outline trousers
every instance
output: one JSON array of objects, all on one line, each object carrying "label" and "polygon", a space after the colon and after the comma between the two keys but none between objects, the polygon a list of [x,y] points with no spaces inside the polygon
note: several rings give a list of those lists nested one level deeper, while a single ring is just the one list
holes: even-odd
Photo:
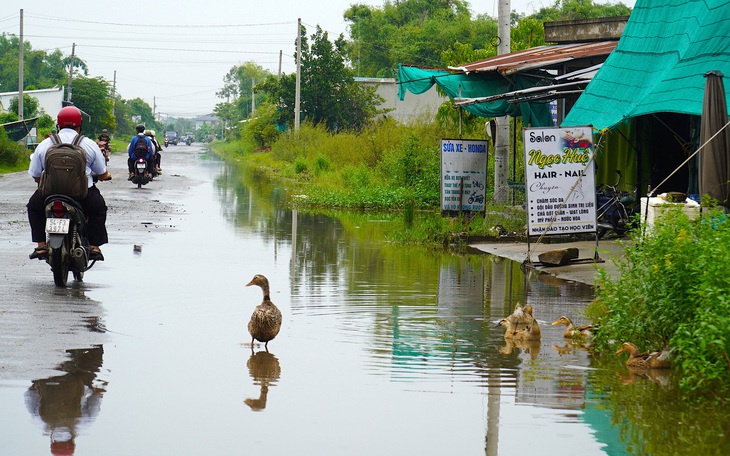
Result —
[{"label": "trousers", "polygon": [[[93,184],[88,190],[86,198],[80,201],[82,208],[87,219],[86,228],[86,235],[90,245],[99,246],[108,243],[108,234],[106,228],[107,207],[104,199],[97,187]],[[27,204],[27,208],[28,218],[31,229],[32,242],[41,242],[46,241],[45,224],[45,199],[39,190],[36,190],[30,198]]]}]

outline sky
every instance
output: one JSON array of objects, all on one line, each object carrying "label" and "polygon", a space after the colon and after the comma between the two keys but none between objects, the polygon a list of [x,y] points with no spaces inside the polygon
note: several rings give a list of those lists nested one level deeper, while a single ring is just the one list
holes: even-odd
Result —
[{"label": "sky", "polygon": [[[301,19],[310,36],[317,25],[328,32],[331,40],[341,33],[348,37],[347,25],[342,14],[354,3],[364,4],[375,8],[384,6],[385,0],[205,0],[157,0],[153,2],[93,0],[76,0],[66,3],[48,0],[4,0],[0,18],[0,33],[20,35],[20,10],[23,9],[23,37],[33,48],[53,52],[56,48],[69,56],[75,43],[75,54],[87,63],[90,77],[102,77],[114,85],[117,95],[125,99],[142,98],[161,117],[193,117],[212,113],[216,104],[224,100],[215,95],[223,86],[223,78],[233,66],[252,61],[274,74],[279,72],[280,51],[282,73],[292,73],[295,69],[294,57],[297,19]],[[553,5],[555,0],[511,0],[511,9],[529,15],[543,7]],[[497,16],[497,0],[471,0],[471,13]],[[623,0],[624,4],[633,7],[634,0]],[[594,0],[601,3],[619,0]]]}]

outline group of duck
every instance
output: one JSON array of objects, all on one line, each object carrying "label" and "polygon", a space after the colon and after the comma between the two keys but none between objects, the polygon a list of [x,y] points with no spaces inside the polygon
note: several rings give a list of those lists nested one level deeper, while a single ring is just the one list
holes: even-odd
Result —
[{"label": "group of duck", "polygon": [[[508,341],[539,341],[541,337],[541,331],[538,321],[534,318],[532,306],[528,304],[523,307],[518,303],[511,315],[499,321],[499,325],[505,327],[504,339]],[[630,342],[624,342],[616,354],[628,353],[629,357],[626,362],[627,367],[637,369],[665,369],[671,367],[670,355],[667,349],[660,352],[641,352],[636,345]],[[593,325],[575,325],[568,316],[562,316],[551,324],[551,326],[563,325],[566,327],[563,333],[563,338],[571,340],[589,341],[596,329]]]},{"label": "group of duck", "polygon": [[[254,339],[264,343],[268,352],[268,342],[274,339],[281,329],[282,319],[281,311],[271,302],[268,278],[258,273],[246,286],[256,285],[261,288],[263,295],[263,300],[255,309],[247,326],[252,339],[251,344],[253,350]],[[532,306],[528,304],[523,307],[518,303],[511,315],[499,321],[499,325],[505,327],[504,339],[508,341],[522,341],[526,342],[537,341],[541,340],[541,330],[538,321],[534,318]],[[665,369],[671,367],[669,351],[665,349],[660,352],[640,352],[637,346],[630,342],[624,342],[616,354],[628,353],[629,357],[625,363],[629,368],[640,369]],[[562,316],[551,324],[551,326],[563,325],[566,327],[563,333],[565,339],[586,341],[591,338],[596,328],[592,325],[575,325],[568,316]]]}]

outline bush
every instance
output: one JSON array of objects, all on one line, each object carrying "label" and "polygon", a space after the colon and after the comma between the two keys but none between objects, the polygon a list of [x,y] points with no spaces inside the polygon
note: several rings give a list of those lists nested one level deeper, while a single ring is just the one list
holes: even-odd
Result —
[{"label": "bush", "polygon": [[0,127],[0,170],[7,171],[14,171],[21,170],[29,164],[30,151],[22,145],[9,139],[8,138],[4,128]]},{"label": "bush", "polygon": [[615,345],[627,340],[633,342],[643,350],[660,350],[670,345],[676,360],[676,366],[683,373],[682,388],[687,389],[730,393],[730,358],[728,354],[730,342],[730,278],[724,260],[730,258],[730,222],[722,211],[712,210],[692,222],[678,209],[658,220],[651,232],[642,237],[640,231],[632,236],[633,246],[627,246],[624,257],[618,261],[620,275],[613,281],[603,272],[598,281],[597,297],[586,313],[601,327],[594,340],[598,349],[614,349]]}]

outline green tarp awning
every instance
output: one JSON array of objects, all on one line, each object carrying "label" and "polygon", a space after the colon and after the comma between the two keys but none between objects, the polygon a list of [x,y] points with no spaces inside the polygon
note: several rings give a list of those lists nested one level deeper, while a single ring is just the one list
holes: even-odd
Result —
[{"label": "green tarp awning", "polygon": [[[704,73],[718,69],[730,78],[730,0],[637,0],[619,43],[574,105],[562,125],[592,125],[599,130],[615,126],[623,119],[660,112],[671,112],[701,116],[705,83]],[[730,90],[730,85],[726,80],[725,91]],[[726,98],[730,103],[730,92]]]},{"label": "green tarp awning", "polygon": [[[495,72],[474,74],[454,73],[443,70],[424,69],[399,65],[398,79],[399,89],[399,99],[404,100],[407,90],[416,95],[427,91],[436,83],[451,99],[458,98],[473,98],[490,96],[535,86],[538,80],[536,76],[528,73],[505,76]],[[553,123],[548,104],[544,103],[509,103],[505,100],[498,100],[493,102],[488,102],[465,106],[464,109],[478,116],[490,118],[508,115],[513,117],[522,116],[525,125],[537,127],[553,126]],[[540,73],[539,77],[544,80],[545,74]]]}]

